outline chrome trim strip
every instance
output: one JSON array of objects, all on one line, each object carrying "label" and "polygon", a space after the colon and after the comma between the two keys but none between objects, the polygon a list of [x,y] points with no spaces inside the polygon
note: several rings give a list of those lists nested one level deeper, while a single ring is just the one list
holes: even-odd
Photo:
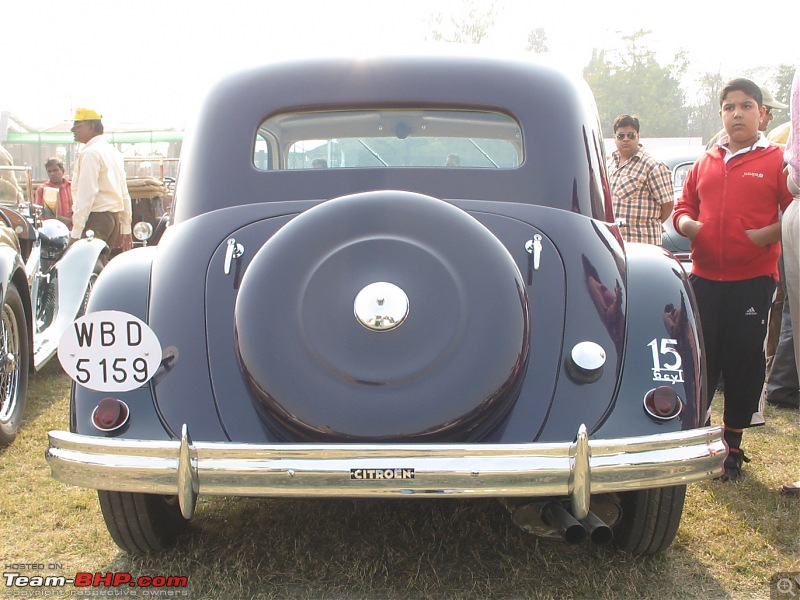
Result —
[{"label": "chrome trim strip", "polygon": [[[591,494],[685,484],[722,475],[726,451],[720,426],[639,437],[590,440],[582,427],[575,443],[483,444],[253,444],[210,442],[192,442],[185,425],[181,440],[159,441],[131,440],[81,435],[63,431],[50,431],[46,457],[55,478],[65,483],[103,490],[178,495],[184,515],[191,515],[197,495],[325,497],[399,497],[468,496],[473,497],[562,496],[571,498],[573,511],[582,512]],[[351,469],[367,470],[373,478],[351,479]],[[414,473],[413,478],[394,478],[395,469]]]}]

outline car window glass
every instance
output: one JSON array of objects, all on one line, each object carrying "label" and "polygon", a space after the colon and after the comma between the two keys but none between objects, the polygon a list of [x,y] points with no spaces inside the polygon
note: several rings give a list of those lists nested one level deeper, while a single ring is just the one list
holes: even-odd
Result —
[{"label": "car window glass", "polygon": [[269,143],[265,137],[259,134],[256,139],[254,158],[254,163],[257,168],[261,170],[270,170],[272,163],[272,151],[273,145]]},{"label": "car window glass", "polygon": [[686,163],[678,166],[674,169],[673,176],[673,187],[676,192],[682,189],[687,175],[693,163]]},{"label": "car window glass", "polygon": [[520,166],[523,160],[521,127],[507,115],[490,112],[417,109],[376,110],[333,111],[281,114],[271,117],[262,123],[257,133],[254,157],[254,165],[261,170],[286,170],[328,168],[417,168],[436,167],[510,169]]}]

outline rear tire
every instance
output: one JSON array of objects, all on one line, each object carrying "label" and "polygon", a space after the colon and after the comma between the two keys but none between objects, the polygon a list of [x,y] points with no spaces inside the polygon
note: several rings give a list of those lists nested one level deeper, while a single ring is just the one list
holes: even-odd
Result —
[{"label": "rear tire", "polygon": [[670,546],[676,536],[682,515],[686,490],[686,485],[620,493],[622,516],[614,531],[614,544],[621,549],[636,555],[652,555],[662,552]]},{"label": "rear tire", "polygon": [[186,528],[188,521],[182,517],[176,497],[149,494],[98,490],[98,496],[102,513],[108,530],[115,543],[126,552],[133,554],[146,554],[162,552],[174,545],[180,533]]},{"label": "rear tire", "polygon": [[14,283],[9,283],[0,318],[0,448],[12,443],[16,436],[22,421],[25,406],[29,368],[29,350],[28,327],[20,295]]}]

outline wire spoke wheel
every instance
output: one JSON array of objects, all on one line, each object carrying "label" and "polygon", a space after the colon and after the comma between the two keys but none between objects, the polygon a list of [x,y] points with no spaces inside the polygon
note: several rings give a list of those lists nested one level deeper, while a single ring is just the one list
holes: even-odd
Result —
[{"label": "wire spoke wheel", "polygon": [[27,328],[20,296],[15,286],[10,283],[0,317],[0,447],[10,444],[15,438],[21,422],[24,409],[29,362]]}]

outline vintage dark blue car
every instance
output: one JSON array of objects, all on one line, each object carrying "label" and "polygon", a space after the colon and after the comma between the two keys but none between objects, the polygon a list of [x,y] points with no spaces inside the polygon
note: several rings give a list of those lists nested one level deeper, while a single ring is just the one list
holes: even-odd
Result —
[{"label": "vintage dark blue car", "polygon": [[436,499],[497,497],[510,509],[514,522],[540,536],[614,544],[635,554],[654,554],[669,547],[679,527],[687,483],[720,476],[726,452],[719,427],[704,427],[703,369],[695,301],[680,263],[660,247],[623,243],[612,215],[597,108],[586,83],[528,60],[433,56],[311,60],[274,64],[234,74],[214,87],[184,145],[172,224],[157,246],[133,250],[113,259],[96,283],[87,312],[61,340],[59,358],[74,379],[69,432],[52,431],[47,455],[54,477],[66,483],[96,488],[111,537],[127,552],[155,552],[171,545],[192,515],[199,495]]}]

